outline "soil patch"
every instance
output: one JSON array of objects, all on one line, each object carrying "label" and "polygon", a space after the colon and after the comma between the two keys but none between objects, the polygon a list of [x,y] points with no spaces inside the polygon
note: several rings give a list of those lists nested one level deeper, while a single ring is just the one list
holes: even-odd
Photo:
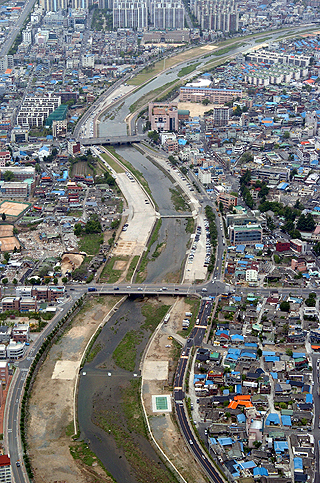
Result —
[{"label": "soil patch", "polygon": [[79,254],[69,253],[65,253],[62,257],[61,266],[62,272],[64,275],[67,271],[71,271],[71,272],[80,267],[85,257]]}]

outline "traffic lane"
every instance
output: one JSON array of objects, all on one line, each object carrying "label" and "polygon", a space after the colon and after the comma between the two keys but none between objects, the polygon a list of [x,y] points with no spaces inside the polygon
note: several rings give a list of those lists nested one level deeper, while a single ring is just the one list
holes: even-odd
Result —
[{"label": "traffic lane", "polygon": [[[208,474],[212,479],[216,483],[224,483],[222,479],[206,456],[205,456],[196,439],[193,434],[188,422],[184,408],[183,404],[176,404],[176,410],[180,426],[186,438],[189,443],[190,448],[196,457]],[[192,441],[192,444],[189,442]]]}]

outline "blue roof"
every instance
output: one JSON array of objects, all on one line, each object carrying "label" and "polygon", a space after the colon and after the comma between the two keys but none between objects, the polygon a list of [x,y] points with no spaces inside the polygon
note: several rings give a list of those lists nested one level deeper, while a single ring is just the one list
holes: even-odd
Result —
[{"label": "blue roof", "polygon": [[245,462],[241,462],[239,463],[240,467],[242,467],[244,469],[251,469],[256,467],[257,466],[255,462],[253,461],[247,461]]},{"label": "blue roof", "polygon": [[258,476],[268,476],[268,470],[266,468],[262,467],[256,467],[254,468],[253,469],[253,475],[254,477]]},{"label": "blue roof", "polygon": [[287,441],[274,441],[274,448],[275,452],[285,452],[283,451],[288,450],[288,445]]},{"label": "blue roof", "polygon": [[244,423],[246,422],[246,418],[244,414],[245,413],[241,413],[237,415],[238,424],[239,423]]},{"label": "blue roof", "polygon": [[280,420],[278,414],[276,413],[270,413],[267,417],[267,418],[265,422],[266,427],[272,423],[276,425],[280,424]]},{"label": "blue roof", "polygon": [[270,373],[273,378],[274,379],[278,379],[278,374],[275,372],[270,372]]},{"label": "blue roof", "polygon": [[295,457],[293,458],[294,464],[294,469],[297,470],[295,469],[303,470],[303,461],[301,457]]},{"label": "blue roof", "polygon": [[280,361],[280,360],[279,356],[265,356],[265,361],[268,362],[273,362]]},{"label": "blue roof", "polygon": [[262,353],[263,356],[273,356],[276,354],[274,353],[276,352],[272,351],[263,350]]},{"label": "blue roof", "polygon": [[224,437],[226,438],[218,438],[218,441],[221,446],[227,446],[232,445],[234,441],[233,440],[233,439],[229,437]]},{"label": "blue roof", "polygon": [[239,334],[234,334],[232,335],[231,336],[231,340],[233,341],[237,340],[242,341],[244,340],[244,336]]},{"label": "blue roof", "polygon": [[293,356],[294,360],[296,358],[303,358],[307,355],[305,353],[293,352],[292,358]]},{"label": "blue roof", "polygon": [[246,247],[245,245],[237,245],[236,247],[236,251],[239,252],[244,252],[244,251]]},{"label": "blue roof", "polygon": [[235,386],[235,390],[236,394],[242,394],[242,388],[241,384],[238,384]]},{"label": "blue roof", "polygon": [[282,424],[285,426],[292,426],[291,420],[291,416],[287,415],[283,415],[281,416]]},{"label": "blue roof", "polygon": [[306,394],[306,403],[310,403],[311,405],[313,402],[313,395],[311,393],[307,393],[309,394]]}]

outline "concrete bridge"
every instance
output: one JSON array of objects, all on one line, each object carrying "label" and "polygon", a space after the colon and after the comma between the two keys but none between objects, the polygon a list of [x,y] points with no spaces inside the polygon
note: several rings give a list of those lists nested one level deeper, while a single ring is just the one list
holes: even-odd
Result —
[{"label": "concrete bridge", "polygon": [[147,138],[146,137],[145,135],[140,135],[126,136],[124,135],[122,136],[97,137],[87,138],[83,138],[79,139],[82,145],[88,146],[93,145],[97,145],[101,144],[106,145],[119,145],[124,144],[139,143]]}]

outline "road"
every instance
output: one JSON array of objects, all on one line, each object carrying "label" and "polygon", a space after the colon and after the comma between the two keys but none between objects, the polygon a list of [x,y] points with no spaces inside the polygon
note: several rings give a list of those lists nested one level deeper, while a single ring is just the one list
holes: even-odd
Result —
[{"label": "road", "polygon": [[25,20],[31,11],[33,7],[36,2],[36,0],[27,0],[21,13],[15,25],[10,32],[5,41],[2,45],[0,51],[0,57],[7,55],[10,49],[21,29]]}]

